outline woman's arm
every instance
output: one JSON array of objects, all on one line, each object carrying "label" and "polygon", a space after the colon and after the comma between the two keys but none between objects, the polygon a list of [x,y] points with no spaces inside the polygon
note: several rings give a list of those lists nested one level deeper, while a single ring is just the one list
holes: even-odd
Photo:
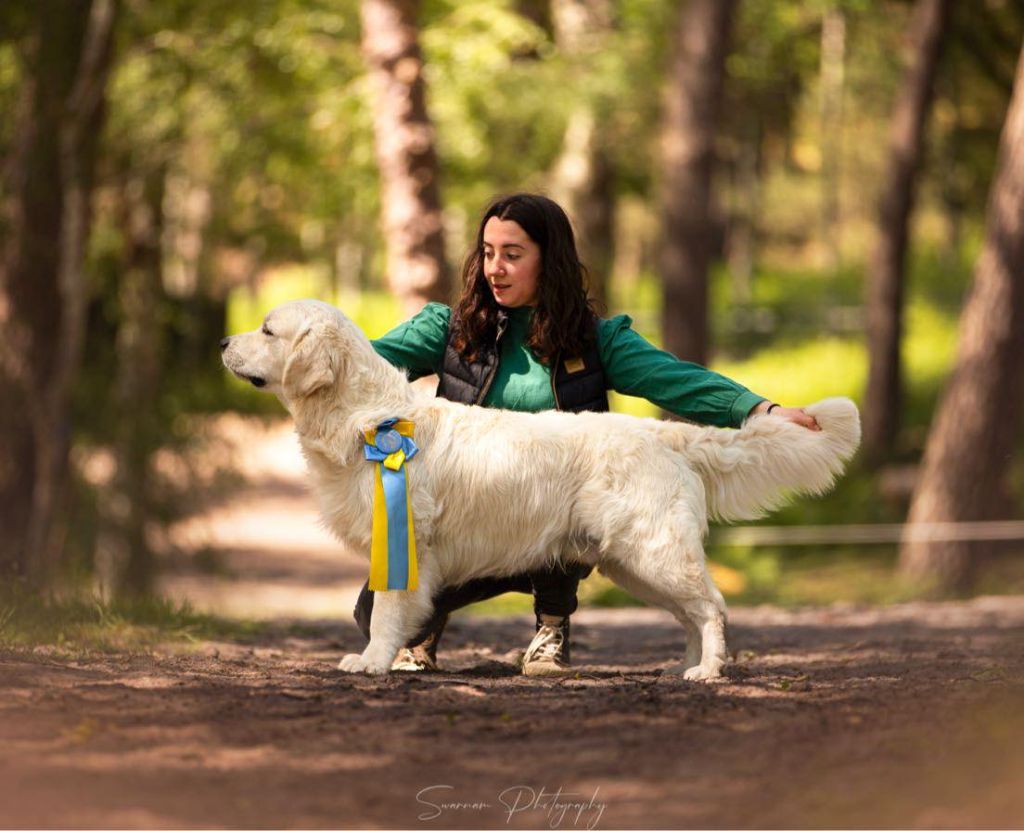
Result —
[{"label": "woman's arm", "polygon": [[801,411],[776,405],[728,378],[697,364],[680,360],[666,351],[658,349],[631,328],[631,319],[624,314],[602,322],[599,327],[599,346],[608,387],[621,393],[644,398],[671,412],[695,422],[724,427],[738,427],[749,415],[764,412],[772,405],[772,414],[787,418],[812,429],[818,428],[812,418]]},{"label": "woman's arm", "polygon": [[408,370],[410,380],[438,372],[442,364],[451,312],[449,307],[440,303],[429,303],[418,314],[371,342],[375,351],[393,365]]}]

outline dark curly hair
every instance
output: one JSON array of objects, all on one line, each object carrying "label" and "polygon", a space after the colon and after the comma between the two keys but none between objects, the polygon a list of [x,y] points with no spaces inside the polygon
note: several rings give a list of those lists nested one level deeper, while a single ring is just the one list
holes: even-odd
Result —
[{"label": "dark curly hair", "polygon": [[468,253],[463,266],[463,290],[455,308],[458,324],[453,339],[454,348],[469,361],[474,360],[485,345],[493,343],[496,336],[499,306],[484,275],[483,266],[483,247],[484,227],[491,217],[515,221],[540,248],[541,258],[537,303],[526,343],[541,362],[550,365],[561,355],[580,356],[585,345],[595,337],[595,313],[587,292],[587,271],[579,259],[571,223],[563,209],[553,200],[539,194],[519,193],[498,198],[489,205],[480,220],[475,247]]}]

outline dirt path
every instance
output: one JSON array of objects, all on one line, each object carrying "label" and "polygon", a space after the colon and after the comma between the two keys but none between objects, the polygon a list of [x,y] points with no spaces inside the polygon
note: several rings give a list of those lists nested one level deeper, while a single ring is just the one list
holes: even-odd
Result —
[{"label": "dirt path", "polygon": [[195,609],[229,617],[256,620],[320,620],[336,618],[341,610],[351,610],[367,572],[366,560],[347,552],[321,527],[315,503],[306,487],[305,464],[291,423],[285,419],[275,422],[229,415],[209,420],[202,428],[208,439],[206,458],[192,460],[193,467],[230,470],[235,478],[230,487],[206,487],[208,509],[170,527],[168,543],[178,554],[162,574],[159,589],[165,596],[189,602]]},{"label": "dirt path", "polygon": [[1024,598],[984,598],[960,604],[911,604],[878,611],[738,609],[731,634],[739,657],[722,683],[696,684],[660,675],[659,665],[680,650],[681,630],[664,614],[655,610],[585,611],[578,614],[576,653],[580,676],[555,683],[519,677],[505,647],[526,642],[528,619],[458,619],[445,641],[446,673],[378,679],[341,675],[332,669],[340,653],[359,648],[359,635],[347,622],[322,626],[306,637],[270,636],[257,646],[203,643],[189,652],[168,649],[145,655],[95,655],[70,661],[46,652],[0,655],[0,823],[5,827],[601,827],[1021,827],[1024,814]]},{"label": "dirt path", "polygon": [[[528,619],[455,618],[441,650],[446,672],[428,676],[352,677],[333,670],[340,655],[363,647],[348,612],[365,574],[365,562],[344,554],[317,526],[314,508],[302,485],[303,464],[289,427],[227,418],[213,426],[216,450],[243,475],[238,488],[212,494],[206,512],[174,527],[171,541],[183,554],[162,582],[165,592],[219,614],[282,622],[257,644],[203,643],[140,654],[95,654],[70,658],[53,649],[0,654],[0,827],[406,827],[933,827],[1024,826],[1024,598],[983,598],[969,603],[788,612],[770,608],[733,610],[730,642],[738,657],[721,683],[695,684],[659,674],[662,664],[679,656],[683,634],[668,615],[656,610],[582,611],[574,617],[574,656],[580,675],[559,682],[526,680],[514,668],[515,650],[530,640]],[[283,621],[307,621],[300,638]]]}]

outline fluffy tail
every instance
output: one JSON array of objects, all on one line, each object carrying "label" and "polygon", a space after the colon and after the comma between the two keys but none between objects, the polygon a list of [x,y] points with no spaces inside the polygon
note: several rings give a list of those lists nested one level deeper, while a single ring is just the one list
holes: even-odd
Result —
[{"label": "fluffy tail", "polygon": [[837,397],[823,400],[802,409],[817,420],[822,431],[813,431],[778,417],[761,415],[749,418],[739,430],[701,428],[663,421],[669,431],[669,443],[686,455],[705,483],[710,517],[725,521],[757,518],[785,504],[794,493],[820,494],[827,491],[859,445],[861,433],[858,409],[850,399]]}]

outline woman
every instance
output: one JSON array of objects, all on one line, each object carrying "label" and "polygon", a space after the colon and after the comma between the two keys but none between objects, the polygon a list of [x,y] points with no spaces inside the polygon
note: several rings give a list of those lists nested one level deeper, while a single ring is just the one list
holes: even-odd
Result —
[{"label": "woman", "polygon": [[[631,319],[624,314],[606,320],[596,317],[588,298],[571,225],[564,211],[552,200],[536,194],[518,194],[496,200],[485,210],[474,247],[463,266],[463,292],[455,308],[432,302],[413,318],[372,343],[377,352],[394,365],[408,369],[411,380],[434,372],[440,377],[438,395],[464,403],[533,412],[551,409],[608,411],[607,389],[642,397],[690,421],[736,428],[752,413],[768,412],[818,430],[815,420],[801,410],[779,407],[718,374],[660,351],[631,329]],[[545,570],[506,578],[486,578],[443,589],[434,599],[435,614],[395,660],[394,670],[436,669],[436,646],[451,611],[510,590],[533,593],[537,632],[523,659],[525,675],[548,676],[569,672],[569,620],[577,605],[577,585],[591,567],[556,565]],[[355,610],[356,621],[368,638],[374,595],[364,586]]]}]

